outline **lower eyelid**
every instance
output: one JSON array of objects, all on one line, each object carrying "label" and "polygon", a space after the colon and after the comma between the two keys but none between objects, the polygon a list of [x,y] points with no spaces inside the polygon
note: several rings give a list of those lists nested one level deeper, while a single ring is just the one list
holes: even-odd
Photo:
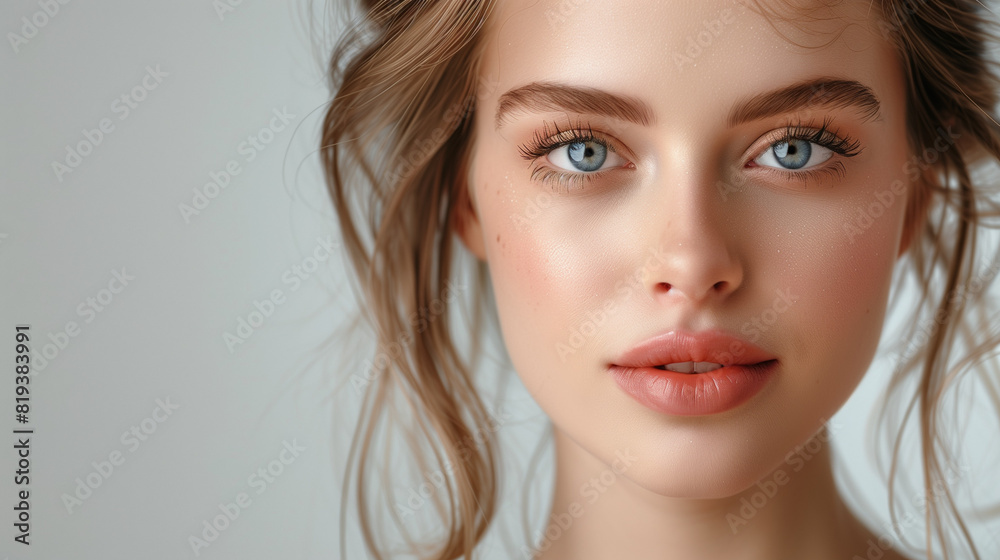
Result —
[{"label": "lower eyelid", "polygon": [[564,172],[549,168],[544,167],[540,167],[533,172],[530,178],[543,184],[556,191],[563,192],[568,192],[583,188],[583,184],[592,181],[604,172],[580,173]]},{"label": "lower eyelid", "polygon": [[[773,175],[777,174],[782,180],[789,181],[800,181],[807,184],[810,180],[814,181],[832,178],[842,179],[847,172],[843,159],[836,159],[836,154],[831,159],[818,166],[813,168],[809,168],[804,171],[799,171],[763,166],[756,166],[766,170],[763,173],[767,175]],[[831,164],[830,160],[835,160]]]}]

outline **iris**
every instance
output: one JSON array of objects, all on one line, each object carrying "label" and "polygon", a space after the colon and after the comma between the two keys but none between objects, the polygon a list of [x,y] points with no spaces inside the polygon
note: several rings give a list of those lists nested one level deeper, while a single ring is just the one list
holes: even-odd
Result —
[{"label": "iris", "polygon": [[786,141],[782,141],[773,145],[772,150],[779,164],[789,169],[797,169],[802,167],[809,161],[811,154],[811,143],[806,140],[793,138]]},{"label": "iris", "polygon": [[573,166],[582,171],[593,171],[599,169],[604,163],[607,157],[607,148],[599,143],[591,141],[586,142],[575,142],[567,145],[569,160]]}]

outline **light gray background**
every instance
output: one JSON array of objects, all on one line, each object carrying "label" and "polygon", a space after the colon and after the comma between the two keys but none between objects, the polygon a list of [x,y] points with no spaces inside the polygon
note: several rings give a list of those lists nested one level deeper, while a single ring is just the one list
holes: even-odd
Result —
[{"label": "light gray background", "polygon": [[[327,398],[350,373],[337,364],[344,351],[364,357],[372,345],[364,332],[361,346],[322,345],[354,307],[341,252],[326,260],[295,289],[283,279],[293,266],[305,264],[322,237],[338,241],[315,152],[327,91],[323,71],[325,51],[321,7],[302,2],[242,2],[220,16],[212,2],[68,2],[16,50],[7,39],[0,49],[3,151],[0,195],[0,368],[0,432],[14,429],[12,368],[14,324],[31,323],[36,349],[51,343],[50,360],[31,380],[31,548],[13,543],[13,436],[0,439],[0,559],[194,558],[189,539],[242,491],[253,501],[198,558],[332,558],[337,549],[341,474],[358,399],[349,386],[334,400]],[[867,502],[858,505],[875,524],[886,518],[884,490],[864,451],[865,421],[891,367],[881,359],[836,419],[838,459]],[[504,409],[511,415],[500,431],[512,480],[505,488],[501,533],[520,544],[517,518],[524,465],[544,427],[544,418],[515,377]],[[997,429],[983,414],[964,431],[973,449],[965,492],[996,497]],[[60,181],[51,165],[107,117],[115,128]],[[223,337],[276,289],[286,297],[244,343],[229,349]],[[180,208],[232,159],[242,170],[196,215],[183,218]],[[115,450],[125,459],[86,499],[69,510],[63,500]],[[42,7],[35,1],[11,1],[0,5],[0,30],[17,33]],[[250,135],[266,134],[276,110],[295,116],[250,162],[240,146]],[[544,454],[536,482],[532,524],[537,531],[551,488],[551,454]],[[133,278],[99,313],[79,313],[122,269]],[[281,458],[286,443],[301,448],[262,491],[250,476]],[[976,525],[987,557],[1000,557],[994,526]],[[155,429],[137,448],[124,444],[121,434],[142,423]],[[114,100],[134,92],[143,99],[126,116]],[[497,532],[484,548],[491,558],[506,558]],[[178,407],[160,423],[152,419],[160,399]],[[150,67],[163,73],[153,89],[141,87]],[[78,324],[78,334],[55,346],[69,321]],[[349,558],[364,558],[352,537]],[[394,488],[404,499],[411,487]]]}]

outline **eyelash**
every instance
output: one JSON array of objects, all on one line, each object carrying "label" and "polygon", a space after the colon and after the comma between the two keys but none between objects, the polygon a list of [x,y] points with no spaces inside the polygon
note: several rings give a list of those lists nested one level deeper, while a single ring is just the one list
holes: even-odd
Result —
[{"label": "eyelash", "polygon": [[[576,142],[598,142],[617,153],[614,143],[593,131],[589,124],[585,124],[581,121],[566,130],[560,130],[557,124],[553,124],[556,133],[550,135],[548,123],[543,123],[542,131],[536,131],[531,141],[518,147],[521,157],[529,161],[529,166],[536,163],[551,151]],[[769,142],[766,149],[771,149],[774,144],[795,139],[805,140],[824,147],[845,158],[854,157],[862,152],[860,142],[845,134],[841,136],[829,130],[833,120],[829,117],[825,117],[819,129],[802,125],[801,121],[791,122],[785,126],[783,133]],[[578,173],[559,171],[548,167],[536,166],[529,178],[550,186],[556,191],[567,192],[578,189],[606,172]],[[839,160],[832,164],[803,171],[793,171],[767,167],[769,173],[775,173],[788,181],[801,181],[805,187],[810,179],[816,180],[824,176],[842,178],[845,172],[843,161]],[[747,162],[752,164],[763,152]]]},{"label": "eyelash", "polygon": [[[833,119],[827,115],[818,129],[803,125],[801,121],[789,122],[781,135],[769,141],[767,149],[771,150],[775,143],[786,142],[792,139],[805,140],[824,147],[844,158],[853,157],[861,153],[862,149],[859,141],[845,134],[842,136],[829,130]],[[777,174],[787,181],[801,181],[805,187],[810,179],[816,180],[826,177],[842,178],[846,172],[843,161],[839,159],[831,164],[803,171],[793,171],[767,167],[767,172]],[[754,163],[766,150],[750,160],[748,164]]]},{"label": "eyelash", "polygon": [[[558,124],[552,124],[556,131],[550,135],[548,123],[543,123],[542,131],[535,131],[533,138],[526,144],[519,146],[519,152],[524,159],[529,161],[529,166],[536,163],[550,152],[561,147],[578,142],[597,142],[607,147],[610,151],[617,153],[614,142],[593,131],[590,125],[579,121],[574,125],[571,121],[569,130],[560,130]],[[579,188],[605,173],[605,171],[599,171],[588,173],[577,173],[561,171],[546,167],[536,166],[529,178],[550,186],[558,192],[568,192]]]}]

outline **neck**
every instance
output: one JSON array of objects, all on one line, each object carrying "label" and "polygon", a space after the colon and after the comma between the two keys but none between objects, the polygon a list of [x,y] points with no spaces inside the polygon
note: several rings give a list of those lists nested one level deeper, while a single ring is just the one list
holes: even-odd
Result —
[{"label": "neck", "polygon": [[664,497],[642,488],[622,475],[610,476],[611,468],[581,448],[555,427],[556,481],[552,508],[545,535],[536,544],[536,560],[581,560],[617,558],[669,560],[770,560],[792,558],[822,560],[865,558],[866,541],[870,534],[848,509],[836,489],[828,443],[806,460],[785,462],[754,485],[737,495],[720,499],[684,499]]}]

